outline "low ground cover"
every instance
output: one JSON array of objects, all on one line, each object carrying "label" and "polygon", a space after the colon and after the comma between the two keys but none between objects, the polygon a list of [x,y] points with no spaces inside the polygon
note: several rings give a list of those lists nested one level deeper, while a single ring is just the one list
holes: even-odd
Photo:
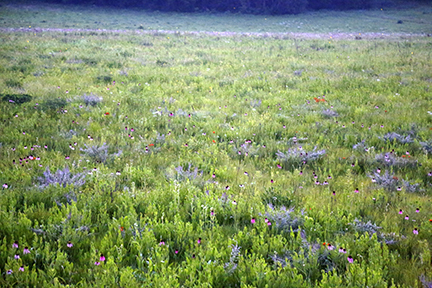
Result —
[{"label": "low ground cover", "polygon": [[145,34],[73,31],[67,32],[10,32],[2,32],[0,43],[0,185],[0,266],[2,286],[49,285],[106,286],[207,287],[364,287],[421,287],[431,282],[432,216],[431,211],[432,171],[431,148],[432,142],[431,42],[429,37],[345,40],[325,39],[280,39],[234,35],[230,37],[153,33]]}]

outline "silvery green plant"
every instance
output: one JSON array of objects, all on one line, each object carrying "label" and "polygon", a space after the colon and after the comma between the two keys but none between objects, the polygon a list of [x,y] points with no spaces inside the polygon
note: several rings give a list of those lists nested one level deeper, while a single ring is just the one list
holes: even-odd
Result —
[{"label": "silvery green plant", "polygon": [[103,101],[103,98],[93,94],[94,93],[90,93],[90,95],[85,94],[81,97],[84,102],[86,105],[87,106],[95,106]]},{"label": "silvery green plant", "polygon": [[70,171],[67,165],[63,170],[59,169],[53,174],[47,165],[46,170],[43,174],[43,177],[38,177],[39,184],[39,188],[45,189],[50,185],[54,186],[58,185],[62,187],[67,187],[68,185],[72,185],[75,187],[79,187],[85,184],[85,179],[86,175],[84,172],[73,175]]},{"label": "silvery green plant", "polygon": [[250,104],[252,108],[257,108],[261,106],[262,102],[262,100],[252,100],[251,99]]},{"label": "silvery green plant", "polygon": [[427,154],[432,154],[432,140],[427,141],[429,142],[419,142],[423,149]]},{"label": "silvery green plant", "polygon": [[244,143],[239,146],[241,147],[233,147],[233,151],[238,155],[242,155],[242,156],[246,155],[249,156],[253,156],[257,154],[259,150],[259,146],[255,146],[249,143]]},{"label": "silvery green plant", "polygon": [[391,176],[387,170],[386,170],[384,174],[380,174],[376,172],[372,175],[368,175],[369,179],[370,177],[375,184],[383,188],[387,191],[392,191],[396,190],[397,187],[400,186],[400,182],[392,173]]},{"label": "silvery green plant", "polygon": [[413,143],[414,141],[412,137],[412,135],[404,136],[394,132],[389,132],[383,136],[383,140],[387,142],[392,142],[396,141],[402,144]]},{"label": "silvery green plant", "polygon": [[358,144],[353,145],[353,149],[359,151],[363,152],[367,152],[374,148],[375,147],[369,147],[365,141],[366,140],[361,140],[363,141],[356,143]]},{"label": "silvery green plant", "polygon": [[361,221],[357,219],[355,219],[353,223],[349,223],[349,225],[351,225],[355,231],[361,233],[361,234],[368,233],[369,237],[370,236],[373,234],[377,234],[382,227],[380,227],[370,221],[366,222],[366,223]]},{"label": "silvery green plant", "polygon": [[179,166],[174,169],[177,173],[171,173],[167,174],[167,178],[171,180],[175,180],[181,182],[189,180],[191,182],[198,178],[202,176],[203,172],[199,173],[197,167],[194,168],[196,169],[191,170],[191,164],[188,164],[188,168],[186,169],[185,169],[181,166]]},{"label": "silvery green plant", "polygon": [[294,207],[289,209],[283,206],[278,209],[276,209],[270,202],[268,205],[269,210],[264,213],[264,215],[271,223],[275,227],[280,231],[287,232],[291,232],[291,230],[296,233],[300,230],[300,228],[304,221],[304,219],[298,216],[294,215]]},{"label": "silvery green plant", "polygon": [[404,187],[407,192],[409,192],[413,193],[421,191],[420,186],[420,184],[419,183],[411,184],[410,182],[403,180],[402,180]]},{"label": "silvery green plant", "polygon": [[396,153],[385,153],[377,154],[375,157],[375,162],[386,167],[401,168],[405,167],[409,167],[413,168],[418,166],[419,164],[417,161],[413,161],[406,158],[399,157],[394,154]]},{"label": "silvery green plant", "polygon": [[294,168],[306,163],[315,161],[319,159],[325,155],[326,150],[316,150],[316,145],[312,151],[307,152],[301,149],[301,147],[289,148],[287,152],[285,153],[278,151],[276,155],[279,161],[283,162],[286,167],[289,168],[293,167]]},{"label": "silvery green plant", "polygon": [[231,253],[229,262],[228,262],[224,264],[224,269],[228,272],[226,273],[231,274],[236,270],[237,266],[237,261],[238,257],[240,254],[241,247],[236,244],[237,245],[232,244],[231,247]]},{"label": "silvery green plant", "polygon": [[423,273],[420,278],[420,280],[424,288],[432,288],[432,281],[431,279],[427,279],[425,275]]},{"label": "silvery green plant", "polygon": [[98,162],[105,163],[108,159],[120,156],[122,152],[120,149],[118,153],[110,154],[108,154],[108,150],[109,146],[105,143],[101,146],[94,145],[90,147],[85,144],[83,145],[87,148],[85,149],[81,148],[79,149],[85,153],[80,156],[85,156],[91,158],[93,161]]},{"label": "silvery green plant", "polygon": [[325,109],[327,110],[322,110],[321,113],[324,117],[330,118],[334,117],[338,117],[339,115],[336,111],[329,109]]}]

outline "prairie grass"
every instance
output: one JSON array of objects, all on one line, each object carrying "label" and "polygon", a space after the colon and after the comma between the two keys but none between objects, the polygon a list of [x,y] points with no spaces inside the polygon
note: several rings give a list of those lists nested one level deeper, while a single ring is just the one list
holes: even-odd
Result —
[{"label": "prairie grass", "polygon": [[[48,286],[193,287],[365,287],[421,287],[430,283],[432,238],[432,160],[427,148],[432,136],[432,90],[432,40],[427,37],[391,37],[387,39],[283,39],[234,35],[230,37],[154,33],[141,34],[100,31],[26,32],[8,31],[0,34],[0,184],[0,254],[1,286]],[[8,6],[0,14],[5,27],[38,26],[65,28],[66,22],[77,27],[95,27],[92,20],[111,21],[108,27],[134,25],[115,21],[137,22],[134,17],[155,21],[164,17],[185,23],[184,30],[193,30],[205,21],[209,30],[246,31],[250,16],[243,16],[245,27],[227,20],[240,21],[228,14],[217,20],[200,14],[192,25],[186,18],[196,16],[166,14],[100,10],[55,6],[48,10],[34,6],[19,10]],[[387,177],[391,190],[370,181],[374,173]],[[320,153],[307,161],[298,151]],[[285,31],[261,24],[256,27],[276,32]],[[377,32],[371,22],[360,31]],[[321,32],[333,31],[331,26],[323,27],[315,20]],[[429,29],[430,21],[422,24],[422,33]],[[392,161],[401,165],[386,164],[390,152]],[[364,11],[359,14],[382,13],[378,11]],[[304,22],[317,16],[306,14]],[[396,32],[390,24],[385,32]],[[37,11],[35,17],[21,17]],[[60,185],[44,185],[39,180]],[[342,12],[338,17],[357,12]]]}]

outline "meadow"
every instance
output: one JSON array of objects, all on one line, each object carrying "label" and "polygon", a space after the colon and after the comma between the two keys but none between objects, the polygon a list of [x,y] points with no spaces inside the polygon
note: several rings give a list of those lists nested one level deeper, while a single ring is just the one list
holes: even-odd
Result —
[{"label": "meadow", "polygon": [[[55,14],[44,6],[21,7],[3,6],[0,15],[0,170],[0,287],[432,287],[432,90],[432,38],[426,36],[432,23],[425,7],[390,11],[315,12],[304,15],[268,17],[268,23],[309,23],[308,28],[285,30],[259,24],[257,16],[223,15],[204,15],[118,11],[57,5]],[[145,24],[147,13],[152,15],[151,21],[175,21],[181,31],[283,32],[318,33],[316,38],[233,33],[225,37],[202,33],[165,33],[159,30],[176,30],[170,23],[151,27]],[[356,30],[352,15],[369,15],[388,12]],[[349,27],[336,31],[333,25],[345,17]],[[99,16],[112,24],[102,27],[93,20]],[[336,39],[324,33],[352,32]],[[405,19],[403,26],[387,18]],[[144,28],[127,28],[141,22]],[[370,31],[375,37],[363,37]],[[117,28],[116,19],[123,21]]]}]

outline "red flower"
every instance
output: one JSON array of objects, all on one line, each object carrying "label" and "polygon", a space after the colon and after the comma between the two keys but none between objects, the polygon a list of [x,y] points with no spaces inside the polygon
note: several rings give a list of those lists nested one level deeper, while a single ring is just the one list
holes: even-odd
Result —
[{"label": "red flower", "polygon": [[215,131],[212,132],[215,134]]},{"label": "red flower", "polygon": [[213,143],[216,143],[215,139],[214,141],[213,139]]},{"label": "red flower", "polygon": [[124,227],[120,227],[120,230],[123,231],[124,231]]},{"label": "red flower", "polygon": [[149,146],[154,146],[154,144],[149,144]]},{"label": "red flower", "polygon": [[110,113],[108,112],[106,112],[105,115],[110,115]]}]

